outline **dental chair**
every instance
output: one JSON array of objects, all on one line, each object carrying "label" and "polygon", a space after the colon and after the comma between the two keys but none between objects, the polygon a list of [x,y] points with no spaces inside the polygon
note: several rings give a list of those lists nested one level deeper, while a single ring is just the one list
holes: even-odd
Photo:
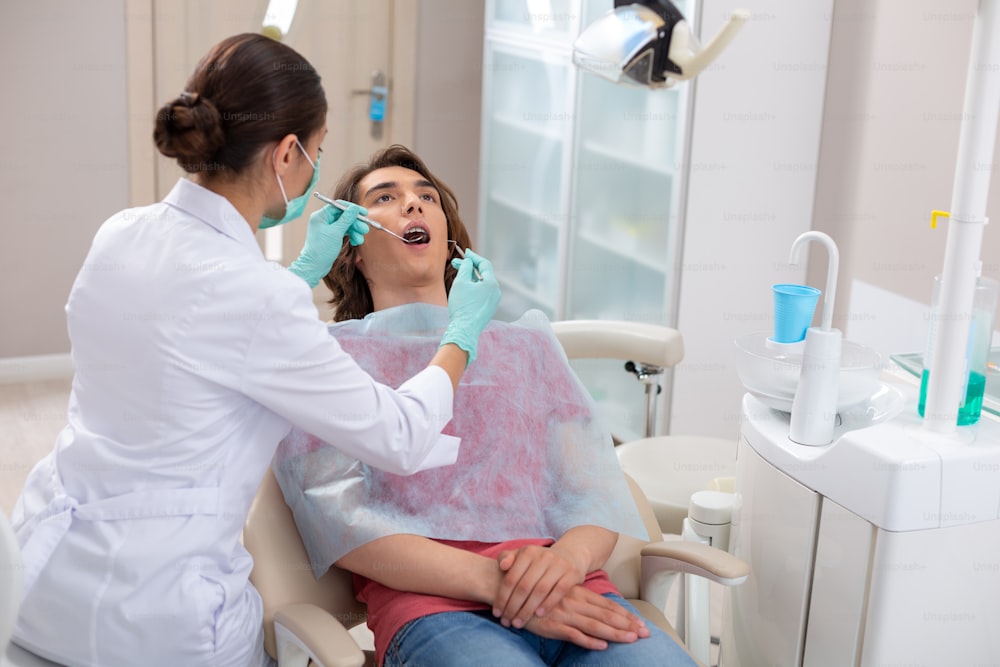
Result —
[{"label": "dental chair", "polygon": [[[365,622],[365,607],[354,598],[351,574],[334,566],[318,580],[314,578],[307,554],[290,511],[273,474],[269,469],[252,505],[244,528],[243,541],[255,561],[250,578],[262,597],[264,609],[265,650],[283,667],[305,667],[311,662],[320,667],[356,667],[374,663],[374,655],[362,651],[347,629]],[[629,478],[629,484],[649,535],[648,541],[622,535],[605,568],[612,581],[649,622],[656,624],[684,646],[661,611],[644,599],[645,590],[657,574],[668,571],[691,573],[725,585],[740,585],[746,578],[750,569],[744,562],[721,550],[701,544],[680,541],[662,542],[658,523],[640,488]]]},{"label": "dental chair", "polygon": [[[624,370],[634,375],[644,386],[644,438],[617,443],[615,450],[623,470],[636,481],[652,507],[661,530],[666,535],[680,535],[685,540],[710,544],[727,551],[733,501],[732,491],[736,462],[736,440],[690,435],[656,435],[657,404],[663,375],[684,358],[683,336],[676,329],[642,322],[602,320],[570,320],[552,322],[553,330],[569,359],[601,359],[626,361]],[[711,592],[707,580],[689,576],[659,578],[657,592],[650,594],[661,607],[666,605],[666,594],[676,579],[676,630],[694,650],[696,659],[708,662],[711,644],[720,642],[711,632]]]},{"label": "dental chair", "polygon": [[602,320],[570,320],[553,322],[552,326],[569,359],[602,359],[627,360],[625,370],[634,374],[645,387],[645,438],[618,444],[615,451],[625,472],[635,480],[649,500],[663,533],[681,535],[684,518],[688,517],[690,499],[695,493],[712,487],[715,479],[735,476],[737,440],[691,435],[655,435],[657,404],[661,378],[666,370],[677,365],[684,357],[683,337],[677,329],[641,322]]}]

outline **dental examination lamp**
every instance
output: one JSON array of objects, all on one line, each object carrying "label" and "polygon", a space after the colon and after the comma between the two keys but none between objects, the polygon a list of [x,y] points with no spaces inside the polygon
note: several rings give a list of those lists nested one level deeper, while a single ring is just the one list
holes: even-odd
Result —
[{"label": "dental examination lamp", "polygon": [[574,43],[573,62],[579,67],[617,83],[628,83],[655,88],[665,88],[698,75],[723,51],[749,17],[748,10],[735,10],[716,36],[703,49],[692,32],[689,23],[670,0],[615,0],[613,9],[584,30]]},{"label": "dental examination lamp", "polygon": [[[715,37],[703,48],[692,32],[690,24],[670,0],[614,0],[614,8],[585,28],[573,43],[573,61],[576,66],[613,82],[656,89],[669,88],[678,82],[694,78],[718,57],[750,17],[749,9],[735,9]],[[659,391],[658,377],[663,370],[654,366],[637,367],[631,362],[625,368],[646,385],[646,437],[652,436],[655,423],[655,396]]]}]

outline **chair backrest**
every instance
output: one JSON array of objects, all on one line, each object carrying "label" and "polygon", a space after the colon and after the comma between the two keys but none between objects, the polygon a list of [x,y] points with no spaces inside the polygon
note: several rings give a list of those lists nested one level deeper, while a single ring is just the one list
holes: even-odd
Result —
[{"label": "chair backrest", "polygon": [[22,581],[22,566],[19,547],[13,530],[6,515],[0,511],[0,656],[4,652],[12,635],[20,604]]},{"label": "chair backrest", "polygon": [[[365,607],[354,598],[351,574],[334,566],[318,580],[314,578],[307,554],[293,518],[272,471],[268,470],[251,507],[244,529],[244,544],[255,560],[250,579],[262,597],[264,609],[265,648],[272,657],[276,656],[273,618],[276,610],[293,603],[311,603],[327,611],[349,628],[365,620]],[[570,358],[596,358],[629,359],[639,363],[671,368],[683,358],[683,341],[680,333],[667,327],[643,323],[594,320],[577,320],[553,323],[556,336]],[[649,536],[645,541],[621,534],[605,569],[625,598],[639,598],[641,557],[639,551],[644,544],[662,539],[660,528],[649,502],[636,483],[625,475]]]},{"label": "chair backrest", "polygon": [[354,598],[351,574],[337,567],[332,567],[318,580],[314,578],[308,555],[300,536],[291,511],[272,472],[269,468],[251,506],[243,531],[244,545],[254,558],[254,566],[249,578],[262,597],[264,613],[265,648],[272,657],[277,657],[273,620],[275,611],[293,603],[311,603],[327,611],[348,628],[363,622],[366,617],[364,605]]}]

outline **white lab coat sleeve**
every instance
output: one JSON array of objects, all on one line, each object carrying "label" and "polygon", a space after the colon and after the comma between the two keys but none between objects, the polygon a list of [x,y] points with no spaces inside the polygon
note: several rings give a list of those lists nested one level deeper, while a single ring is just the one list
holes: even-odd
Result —
[{"label": "white lab coat sleeve", "polygon": [[365,463],[390,472],[404,475],[456,462],[460,438],[440,434],[452,417],[454,393],[450,379],[444,369],[432,365],[395,389],[374,381],[340,346],[320,320],[308,289],[293,275],[280,272],[263,311],[272,315],[257,319],[247,351],[240,391],[295,425]]}]

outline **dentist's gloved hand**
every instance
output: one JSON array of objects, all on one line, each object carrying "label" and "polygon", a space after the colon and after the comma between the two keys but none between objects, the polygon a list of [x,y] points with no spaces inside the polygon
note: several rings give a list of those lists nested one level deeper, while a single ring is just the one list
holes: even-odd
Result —
[{"label": "dentist's gloved hand", "polygon": [[289,266],[289,270],[299,276],[313,289],[329,272],[342,247],[343,238],[348,235],[351,245],[356,246],[362,244],[365,236],[370,230],[367,224],[357,219],[359,215],[366,215],[368,211],[359,205],[342,202],[349,205],[345,212],[327,204],[310,216],[306,240],[299,257]]},{"label": "dentist's gloved hand", "polygon": [[[442,338],[441,345],[453,343],[468,353],[468,364],[472,363],[476,357],[478,340],[481,333],[495,313],[500,299],[500,291],[491,263],[487,260],[467,249],[464,259],[453,259],[452,264],[458,271],[450,290],[448,301],[450,320]],[[473,274],[473,268],[477,268],[483,279],[478,281]]]}]

